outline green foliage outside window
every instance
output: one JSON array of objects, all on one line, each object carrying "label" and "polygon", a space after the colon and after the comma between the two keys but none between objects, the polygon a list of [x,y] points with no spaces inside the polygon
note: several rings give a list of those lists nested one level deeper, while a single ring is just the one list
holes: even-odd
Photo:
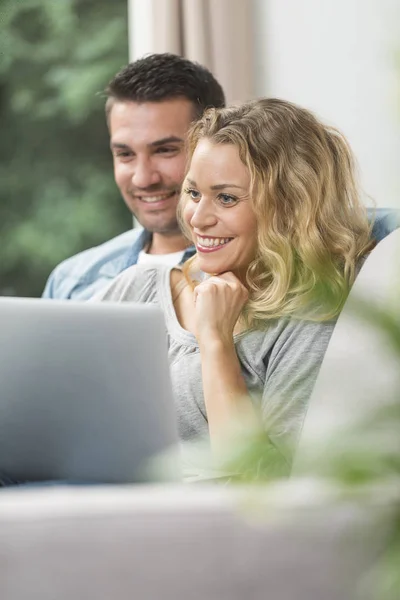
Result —
[{"label": "green foliage outside window", "polygon": [[0,237],[1,241],[0,294],[35,296],[40,295],[50,271],[57,263],[79,251],[104,241],[131,227],[131,218],[120,197],[113,180],[112,163],[104,114],[104,99],[101,93],[109,80],[128,60],[127,0],[0,0]]}]

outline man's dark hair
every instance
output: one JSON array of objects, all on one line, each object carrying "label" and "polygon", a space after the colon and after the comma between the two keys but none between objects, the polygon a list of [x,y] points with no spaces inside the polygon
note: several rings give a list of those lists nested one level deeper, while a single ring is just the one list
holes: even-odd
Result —
[{"label": "man's dark hair", "polygon": [[116,74],[109,83],[105,91],[107,97],[106,108],[107,119],[114,101],[157,102],[179,97],[185,98],[193,103],[195,110],[195,118],[200,117],[206,108],[211,107],[221,108],[225,106],[225,96],[221,86],[208,69],[197,63],[170,53],[149,55],[129,64]]}]

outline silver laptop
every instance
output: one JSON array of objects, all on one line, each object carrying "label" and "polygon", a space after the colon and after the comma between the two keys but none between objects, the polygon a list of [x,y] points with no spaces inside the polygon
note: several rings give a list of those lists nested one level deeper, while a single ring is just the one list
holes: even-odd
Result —
[{"label": "silver laptop", "polygon": [[54,480],[78,482],[123,483],[168,480],[179,478],[177,426],[168,366],[166,331],[163,315],[159,307],[137,304],[89,303],[36,299],[0,298],[0,477],[19,482]]}]

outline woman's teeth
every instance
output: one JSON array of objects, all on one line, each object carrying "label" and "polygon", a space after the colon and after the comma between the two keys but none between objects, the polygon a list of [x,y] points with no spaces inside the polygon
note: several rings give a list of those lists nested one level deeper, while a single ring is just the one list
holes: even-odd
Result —
[{"label": "woman's teeth", "polygon": [[232,238],[202,238],[198,237],[198,245],[200,245],[204,247],[214,247],[218,246],[223,245],[229,242]]}]

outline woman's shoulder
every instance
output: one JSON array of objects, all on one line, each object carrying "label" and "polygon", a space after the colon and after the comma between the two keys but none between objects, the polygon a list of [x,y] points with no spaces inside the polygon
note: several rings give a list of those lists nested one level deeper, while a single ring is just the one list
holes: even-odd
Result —
[{"label": "woman's shoulder", "polygon": [[328,342],[335,326],[336,319],[325,321],[313,321],[287,317],[283,317],[265,322],[264,326],[260,325],[259,327],[240,334],[236,337],[239,344],[246,351],[252,352],[263,359],[270,358],[276,354],[286,353],[297,354],[300,360],[305,347],[310,350],[315,354],[325,351]]},{"label": "woman's shoulder", "polygon": [[170,271],[170,267],[163,265],[133,265],[121,273],[95,298],[96,300],[121,301],[135,301],[142,302],[150,300],[156,291],[159,281],[165,280],[165,275]]}]

